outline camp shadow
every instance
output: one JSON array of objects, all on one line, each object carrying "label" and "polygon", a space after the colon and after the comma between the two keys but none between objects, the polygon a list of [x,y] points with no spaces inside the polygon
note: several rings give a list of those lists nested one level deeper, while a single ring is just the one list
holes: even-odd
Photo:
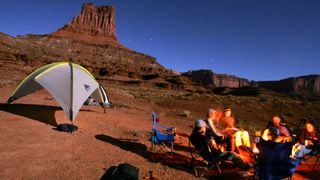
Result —
[{"label": "camp shadow", "polygon": [[[14,114],[26,117],[30,119],[38,121],[53,126],[57,127],[57,123],[55,117],[55,112],[62,109],[61,107],[44,105],[26,104],[12,104],[0,103],[0,110]],[[80,111],[87,111],[92,112],[94,111],[88,110],[84,110],[80,109]]]},{"label": "camp shadow", "polygon": [[191,162],[191,158],[176,153],[170,154],[172,153],[156,153],[148,151],[148,147],[144,144],[137,142],[137,140],[131,139],[123,139],[119,138],[119,139],[109,136],[102,134],[100,134],[95,136],[96,139],[100,140],[113,145],[119,147],[124,150],[129,151],[138,155],[150,161],[151,162],[159,162],[163,165],[176,169],[185,171],[189,173],[193,173],[190,162]]},{"label": "camp shadow", "polygon": [[53,126],[57,126],[56,120],[55,117],[55,111],[59,110],[63,110],[60,107],[43,105],[25,104],[7,104],[1,103],[0,106],[0,110],[14,114],[26,117],[30,119],[38,121],[43,123],[52,125]]},{"label": "camp shadow", "polygon": [[[119,147],[124,150],[129,151],[136,154],[141,156],[151,162],[159,162],[163,165],[176,169],[181,170],[193,174],[193,169],[191,166],[191,157],[187,157],[176,153],[170,154],[172,153],[156,153],[148,151],[148,147],[144,144],[140,143],[135,139],[123,139],[119,138],[119,139],[109,136],[103,134],[95,135],[96,140],[97,139],[105,142]],[[210,179],[249,179],[253,177],[245,177],[241,174],[246,171],[239,171],[233,164],[227,163],[229,164],[222,164],[221,168],[223,168],[223,173],[219,174],[215,169],[210,171],[206,174],[205,178]],[[204,165],[202,160],[194,162],[198,165]],[[108,176],[109,170],[100,178],[102,179]],[[184,151],[190,147],[179,147]]]}]

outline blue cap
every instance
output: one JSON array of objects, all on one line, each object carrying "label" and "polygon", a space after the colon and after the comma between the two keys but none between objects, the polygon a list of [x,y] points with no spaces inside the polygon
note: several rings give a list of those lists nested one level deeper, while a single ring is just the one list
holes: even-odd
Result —
[{"label": "blue cap", "polygon": [[206,127],[207,126],[205,121],[201,119],[200,119],[196,121],[195,126],[198,127]]}]

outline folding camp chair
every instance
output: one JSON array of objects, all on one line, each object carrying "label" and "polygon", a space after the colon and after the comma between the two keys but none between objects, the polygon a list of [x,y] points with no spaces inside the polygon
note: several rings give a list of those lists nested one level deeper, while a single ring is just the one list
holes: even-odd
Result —
[{"label": "folding camp chair", "polygon": [[[314,149],[309,155],[312,157],[312,156],[316,158],[316,162],[315,160],[313,167],[312,168],[312,170],[314,170],[318,162],[320,162],[320,149],[318,145],[318,149]],[[319,143],[319,139],[316,143],[317,145]],[[319,122],[317,121],[316,121],[317,123]],[[320,133],[320,130],[318,130],[319,131]],[[317,126],[318,128],[318,125]]]},{"label": "folding camp chair", "polygon": [[320,153],[319,152],[315,155],[316,159],[316,160],[312,168],[312,170],[314,170],[317,164],[320,160]]},{"label": "folding camp chair", "polygon": [[[151,147],[152,151],[155,151],[158,146],[159,148],[159,150],[155,152],[158,152],[164,149],[166,149],[170,152],[173,153],[173,147],[175,139],[175,127],[171,127],[167,126],[159,125],[157,123],[156,113],[154,112],[152,113],[153,123],[153,124],[151,140]],[[169,147],[167,146],[170,145]]]},{"label": "folding camp chair", "polygon": [[[217,167],[217,169],[220,174],[222,173],[219,165],[220,161],[215,160],[213,157],[211,151],[212,153],[211,147],[208,145],[204,147],[199,151],[195,150],[194,152],[192,146],[192,144],[190,140],[189,141],[189,150],[191,157],[191,165],[193,169],[196,176],[199,176],[201,177],[205,175],[208,171],[213,169],[213,168]],[[207,166],[205,167],[200,165],[196,165],[196,162],[201,156]],[[205,150],[209,151],[209,153],[211,156],[209,158],[203,157],[199,154],[203,151],[207,151]],[[201,174],[199,175],[197,169],[204,169],[205,171]]]},{"label": "folding camp chair", "polygon": [[[311,169],[314,170],[318,162],[320,162],[320,148],[316,149],[315,149],[310,152],[310,153],[305,155],[302,159],[304,161],[310,159],[310,158],[315,157],[316,159]],[[304,124],[306,123],[306,119],[303,119],[299,124],[299,128],[301,123],[302,124],[303,123]],[[317,120],[314,120],[316,128],[317,127],[319,127],[318,122]],[[298,137],[296,141],[297,143],[298,139]],[[319,141],[314,144],[316,144],[320,141],[318,140]],[[319,128],[318,131],[320,132]],[[299,134],[298,132],[297,134]]]},{"label": "folding camp chair", "polygon": [[312,164],[312,169],[311,167],[312,171],[313,171],[318,163],[319,161],[320,163],[320,149],[318,150],[314,150],[310,152],[311,153],[305,155],[303,159],[304,161],[307,160],[312,159],[310,158],[315,157],[316,159],[313,165]]},{"label": "folding camp chair", "polygon": [[291,153],[292,149],[292,142],[281,143],[277,143],[272,141],[266,141],[261,138],[257,145],[259,152],[257,156],[257,163],[256,163],[254,176],[262,180],[277,179],[282,179],[286,178],[291,179],[300,161],[301,160],[295,160],[290,158]]}]

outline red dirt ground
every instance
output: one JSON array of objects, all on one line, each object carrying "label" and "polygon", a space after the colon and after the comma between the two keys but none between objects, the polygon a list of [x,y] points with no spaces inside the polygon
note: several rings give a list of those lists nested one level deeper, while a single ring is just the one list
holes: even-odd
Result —
[{"label": "red dirt ground", "polygon": [[[72,134],[59,132],[54,129],[57,124],[70,122],[65,114],[56,102],[46,91],[41,91],[22,98],[10,105],[4,104],[15,87],[0,88],[0,169],[0,179],[100,179],[108,168],[126,162],[140,168],[139,180],[147,176],[150,170],[160,179],[197,179],[189,166],[190,162],[190,157],[187,152],[188,148],[188,141],[186,137],[180,135],[177,140],[176,149],[174,155],[149,152],[150,143],[148,140],[152,126],[151,115],[152,110],[160,110],[161,124],[174,125],[180,134],[189,134],[193,123],[195,119],[182,117],[170,118],[163,115],[165,112],[164,108],[142,99],[138,99],[122,94],[114,89],[110,91],[109,95],[114,102],[121,102],[118,108],[108,108],[106,113],[99,107],[83,107],[77,116],[75,122],[80,130]],[[313,159],[310,159],[299,167],[293,179],[318,179],[320,172],[320,165],[311,173],[310,168]],[[214,179],[220,178],[245,179],[252,179],[237,169],[231,168],[225,168],[222,176],[216,176],[215,170],[210,173]]]}]

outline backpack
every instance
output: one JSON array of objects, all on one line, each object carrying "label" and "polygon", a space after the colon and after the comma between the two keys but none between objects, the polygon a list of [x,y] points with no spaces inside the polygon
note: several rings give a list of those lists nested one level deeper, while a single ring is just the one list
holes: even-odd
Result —
[{"label": "backpack", "polygon": [[60,124],[57,126],[57,130],[59,131],[68,132],[73,132],[78,130],[78,127],[74,125],[68,124]]},{"label": "backpack", "polygon": [[110,179],[115,180],[138,180],[139,174],[139,168],[131,165],[127,163],[124,163],[117,166],[118,167],[113,166],[109,168],[106,172],[101,178],[101,180],[106,180]]}]

